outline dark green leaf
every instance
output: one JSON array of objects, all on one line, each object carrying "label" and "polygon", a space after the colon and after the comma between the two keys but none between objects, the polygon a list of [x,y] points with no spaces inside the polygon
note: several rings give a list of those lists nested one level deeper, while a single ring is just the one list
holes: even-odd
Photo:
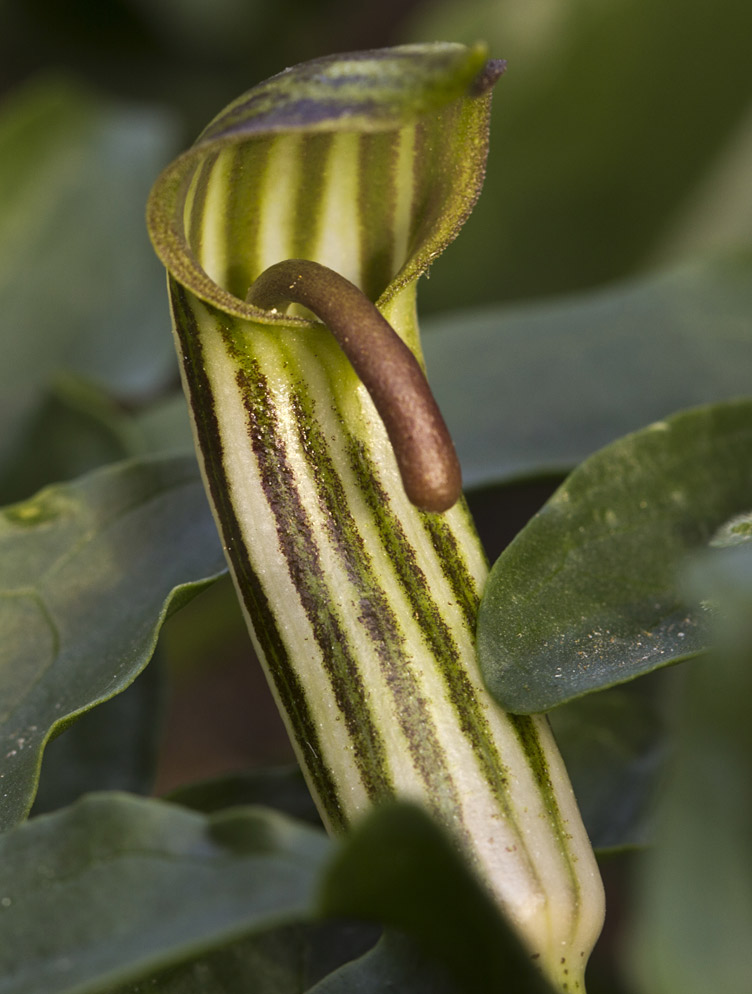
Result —
[{"label": "dark green leaf", "polygon": [[107,994],[247,994],[302,994],[305,990],[305,960],[310,940],[302,926],[266,932],[232,944],[207,955],[164,971],[156,975],[115,990],[108,988]]},{"label": "dark green leaf", "polygon": [[187,458],[135,461],[98,472],[71,484],[48,488],[26,502],[6,508],[0,515],[0,696],[2,700],[0,768],[3,790],[0,824],[6,828],[25,816],[34,795],[42,749],[52,734],[82,712],[124,690],[149,661],[164,617],[223,570],[224,562],[195,462]]},{"label": "dark green leaf", "polygon": [[320,826],[321,821],[299,766],[262,769],[194,784],[180,788],[169,795],[168,799],[183,806],[206,813],[216,812],[238,805],[260,805],[270,807],[296,819]]},{"label": "dark green leaf", "polygon": [[749,546],[719,550],[720,556],[708,556],[703,595],[720,606],[718,647],[710,657],[686,668],[675,737],[675,761],[657,814],[656,847],[646,855],[634,909],[634,939],[628,948],[627,972],[637,979],[635,989],[646,994],[700,994],[708,991],[739,992],[748,990],[752,971],[752,815],[752,724],[749,719],[752,684],[752,559]]},{"label": "dark green leaf", "polygon": [[0,469],[0,504],[22,500],[46,485],[74,478],[100,466],[136,454],[144,447],[136,424],[114,401],[98,388],[72,375],[57,375],[26,419],[21,420]]},{"label": "dark green leaf", "polygon": [[661,275],[570,299],[522,307],[460,313],[424,322],[426,359],[431,382],[460,454],[466,486],[479,486],[533,474],[571,469],[594,451],[618,437],[683,408],[747,394],[752,363],[752,254],[745,253],[687,265]]},{"label": "dark green leaf", "polygon": [[508,989],[533,994],[544,994],[550,989],[498,911],[491,897],[474,877],[449,840],[428,815],[418,808],[404,804],[379,808],[348,836],[335,856],[322,882],[319,906],[325,915],[376,921],[400,930],[415,940],[422,951],[450,971],[464,993]]},{"label": "dark green leaf", "polygon": [[359,956],[375,942],[378,934],[372,927],[349,923],[312,924],[303,922],[294,925],[263,932],[223,947],[210,954],[161,972],[157,975],[115,991],[108,989],[107,994],[208,994],[304,994],[321,977],[352,959]]},{"label": "dark green leaf", "polygon": [[119,790],[143,795],[151,793],[154,783],[164,704],[164,685],[163,660],[152,658],[151,664],[126,690],[84,714],[48,743],[44,753],[40,778],[32,815],[48,812],[67,806],[84,794],[97,790]]},{"label": "dark green leaf", "polygon": [[568,771],[588,834],[595,849],[603,851],[646,845],[652,834],[652,806],[663,771],[669,730],[666,712],[666,673],[661,673],[573,701],[554,710],[550,716],[555,736]]},{"label": "dark green leaf", "polygon": [[187,403],[182,391],[176,390],[143,410],[135,417],[142,441],[148,452],[181,451],[193,451],[194,445]]},{"label": "dark green leaf", "polygon": [[32,416],[45,385],[61,368],[76,371],[123,396],[140,397],[160,387],[173,374],[174,364],[160,268],[153,258],[144,228],[143,207],[149,186],[173,146],[174,124],[164,113],[109,106],[56,79],[22,89],[4,108],[0,121],[0,329],[4,357],[0,372],[0,463],[25,419]]},{"label": "dark green leaf", "polygon": [[398,991],[402,994],[462,994],[462,988],[451,981],[445,971],[422,955],[414,943],[399,933],[387,932],[374,949],[331,974],[310,990],[310,994],[384,994]]},{"label": "dark green leaf", "polygon": [[479,660],[490,690],[507,710],[523,713],[542,711],[584,694],[613,685],[703,651],[708,641],[701,608],[689,606],[679,592],[675,572],[688,553],[705,545],[722,522],[752,506],[752,401],[736,401],[688,411],[615,442],[589,459],[572,474],[495,563],[479,612],[478,635]]},{"label": "dark green leaf", "polygon": [[0,990],[5,994],[55,994],[96,991],[154,974],[155,970],[188,960],[247,935],[264,931],[308,917],[318,874],[331,848],[323,833],[297,824],[266,810],[247,808],[208,818],[169,804],[114,794],[91,795],[65,811],[31,820],[0,838],[0,911],[3,939],[0,949]]}]

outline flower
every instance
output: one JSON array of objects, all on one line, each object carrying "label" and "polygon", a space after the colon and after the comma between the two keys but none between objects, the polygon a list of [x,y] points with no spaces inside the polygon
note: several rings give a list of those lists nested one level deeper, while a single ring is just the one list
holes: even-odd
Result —
[{"label": "flower", "polygon": [[508,716],[489,698],[475,660],[475,615],[488,568],[460,489],[451,444],[435,416],[423,374],[415,304],[417,279],[458,232],[479,195],[485,169],[490,91],[504,64],[487,60],[483,49],[440,43],[341,55],[288,69],[234,101],[159,178],[149,202],[149,229],[157,252],[167,268],[176,342],[207,488],[251,632],[324,821],[332,832],[342,831],[375,803],[401,796],[423,803],[451,833],[551,978],[570,992],[576,990],[602,919],[602,888],[564,769],[544,718]]}]

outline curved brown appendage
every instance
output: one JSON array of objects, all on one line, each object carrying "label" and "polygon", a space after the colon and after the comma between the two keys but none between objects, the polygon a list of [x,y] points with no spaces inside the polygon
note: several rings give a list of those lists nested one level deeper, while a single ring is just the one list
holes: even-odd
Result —
[{"label": "curved brown appendage", "polygon": [[449,510],[461,495],[461,470],[450,435],[418,361],[371,301],[351,282],[327,267],[309,260],[288,260],[271,266],[261,274],[249,289],[245,301],[264,310],[284,310],[293,302],[309,309],[329,328],[367,389],[384,424],[393,448],[407,497],[420,509],[435,512]]}]

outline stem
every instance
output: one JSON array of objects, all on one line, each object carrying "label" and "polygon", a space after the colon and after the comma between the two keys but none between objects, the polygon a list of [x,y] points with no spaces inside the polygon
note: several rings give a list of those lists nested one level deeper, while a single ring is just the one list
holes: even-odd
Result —
[{"label": "stem", "polygon": [[383,422],[394,451],[406,494],[414,505],[425,511],[442,512],[452,507],[461,495],[461,470],[449,432],[419,362],[371,301],[353,283],[329,268],[309,260],[289,260],[272,265],[259,276],[248,290],[246,302],[266,310],[284,310],[292,303],[302,304],[315,314],[330,330],[368,391]]}]

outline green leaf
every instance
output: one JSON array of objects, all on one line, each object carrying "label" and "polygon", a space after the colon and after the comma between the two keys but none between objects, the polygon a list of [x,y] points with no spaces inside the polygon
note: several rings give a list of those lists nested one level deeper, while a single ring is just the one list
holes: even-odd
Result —
[{"label": "green leaf", "polygon": [[338,968],[341,964],[358,957],[375,942],[377,935],[371,927],[346,923],[300,923],[263,932],[224,946],[209,954],[168,969],[156,975],[115,990],[108,988],[107,994],[244,994],[304,994],[323,976]]},{"label": "green leaf", "polygon": [[462,988],[453,983],[446,973],[420,953],[415,944],[399,933],[387,932],[375,948],[358,959],[348,963],[325,978],[310,990],[310,994],[382,994],[389,991],[399,991],[403,994],[462,994]]},{"label": "green leaf", "polygon": [[193,451],[194,445],[188,409],[184,395],[181,392],[170,394],[141,410],[135,418],[143,444],[148,453],[187,451]]},{"label": "green leaf", "polygon": [[710,543],[711,549],[701,554],[689,564],[684,586],[693,597],[704,598],[703,603],[715,615],[719,613],[728,621],[738,615],[743,618],[746,607],[752,600],[752,513],[746,512],[731,518],[721,526],[714,535]]},{"label": "green leaf", "polygon": [[205,994],[302,994],[306,990],[305,977],[306,956],[310,942],[307,932],[302,926],[292,926],[285,929],[277,929],[228,945],[211,953],[116,990],[108,988],[106,994]]},{"label": "green leaf", "polygon": [[572,701],[554,710],[550,716],[555,737],[565,763],[590,840],[596,850],[601,852],[644,846],[651,840],[653,823],[653,804],[664,769],[664,761],[668,745],[669,725],[667,714],[665,673],[657,674]]},{"label": "green leaf", "polygon": [[168,156],[174,142],[174,122],[162,112],[112,106],[61,80],[46,80],[21,89],[3,108],[0,125],[0,332],[3,342],[3,361],[0,372],[0,465],[24,421],[32,416],[49,380],[63,369],[76,372],[124,397],[139,397],[161,387],[175,369],[169,336],[163,333],[167,319],[160,267],[154,262],[143,227],[143,205],[153,176]]},{"label": "green leaf", "polygon": [[319,900],[322,914],[376,921],[402,931],[415,940],[423,952],[448,969],[465,992],[513,989],[538,994],[551,990],[483,887],[476,879],[447,837],[424,811],[405,803],[379,807],[347,837],[332,861],[322,881]]},{"label": "green leaf", "polygon": [[478,616],[478,657],[491,693],[508,710],[521,713],[537,712],[702,652],[709,641],[701,609],[689,605],[679,592],[675,573],[689,552],[703,547],[726,519],[752,507],[752,401],[741,400],[692,410],[655,424],[606,447],[577,468],[500,557],[493,568]]},{"label": "green leaf", "polygon": [[96,386],[70,374],[59,374],[54,377],[27,417],[19,422],[12,442],[6,450],[6,457],[0,464],[0,503],[5,504],[22,500],[48,484],[72,479],[98,467],[139,453],[144,446],[137,426],[112,398]]},{"label": "green leaf", "polygon": [[185,457],[127,462],[96,473],[74,483],[47,488],[28,501],[4,509],[0,516],[0,696],[4,706],[0,718],[0,772],[3,784],[0,826],[7,827],[24,817],[34,796],[42,751],[49,738],[79,714],[126,688],[149,661],[164,618],[224,569],[224,561],[194,461]]},{"label": "green leaf", "polygon": [[88,711],[49,742],[44,752],[40,777],[31,816],[59,809],[72,803],[84,794],[97,790],[117,790],[146,795],[152,792],[155,776],[165,703],[163,662],[158,648],[150,664],[127,689],[104,703]]},{"label": "green leaf", "polygon": [[299,767],[298,766],[261,769],[193,784],[174,790],[167,798],[173,802],[204,813],[218,812],[237,805],[260,805],[272,808],[298,820],[319,826],[321,820]]},{"label": "green leaf", "polygon": [[604,444],[678,410],[747,393],[752,362],[752,252],[697,261],[652,277],[572,298],[525,306],[463,312],[425,322],[424,347],[431,384],[455,440],[466,486],[475,487],[534,474],[568,471]]},{"label": "green leaf", "polygon": [[57,994],[99,990],[144,977],[238,939],[308,917],[318,874],[331,848],[323,833],[261,809],[242,809],[208,818],[166,803],[113,794],[91,795],[65,811],[31,820],[0,838],[0,921],[4,940],[0,948],[0,992],[6,994]]},{"label": "green leaf", "polygon": [[718,619],[718,646],[709,658],[686,667],[676,724],[674,759],[657,814],[656,846],[645,857],[634,904],[633,933],[624,964],[638,991],[647,994],[698,994],[709,991],[747,991],[752,973],[752,820],[752,724],[749,719],[749,703],[752,695],[752,559],[749,546],[714,551],[693,578],[696,590],[702,578],[703,596],[722,607]]}]

